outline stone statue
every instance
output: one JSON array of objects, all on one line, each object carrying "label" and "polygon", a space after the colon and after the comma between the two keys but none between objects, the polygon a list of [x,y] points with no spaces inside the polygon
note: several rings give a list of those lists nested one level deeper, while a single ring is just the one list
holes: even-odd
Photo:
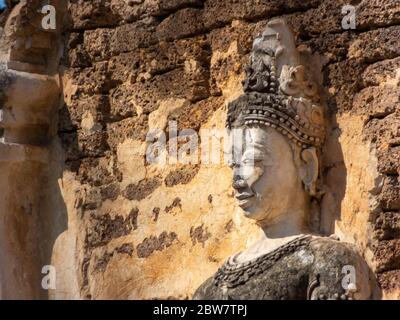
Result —
[{"label": "stone statue", "polygon": [[255,220],[263,231],[263,237],[246,250],[229,258],[216,274],[201,285],[194,295],[194,299],[321,299],[369,299],[372,291],[369,281],[369,270],[365,262],[351,244],[340,242],[336,237],[321,237],[309,227],[314,205],[321,194],[319,157],[325,138],[324,106],[321,98],[319,84],[304,54],[296,47],[294,37],[283,19],[275,19],[269,23],[265,31],[254,41],[250,64],[244,84],[244,94],[229,105],[227,127],[234,141],[242,139],[238,149],[233,142],[232,149],[233,184],[236,198],[246,217]]}]

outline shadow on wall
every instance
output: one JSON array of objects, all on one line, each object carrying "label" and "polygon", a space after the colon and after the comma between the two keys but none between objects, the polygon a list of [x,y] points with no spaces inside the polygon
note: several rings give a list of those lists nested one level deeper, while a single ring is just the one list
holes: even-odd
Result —
[{"label": "shadow on wall", "polygon": [[[350,201],[345,199],[348,181],[348,169],[346,166],[342,145],[340,141],[341,136],[344,134],[338,122],[337,109],[335,105],[329,105],[327,138],[323,152],[322,163],[322,176],[324,188],[324,193],[321,200],[320,207],[321,211],[320,216],[320,232],[327,236],[338,233],[337,226],[337,222],[343,222],[343,215],[342,208],[345,201]],[[371,265],[368,265],[370,280],[370,284],[372,289],[371,298],[379,301],[382,297],[382,292],[378,285],[378,281]],[[346,241],[351,238],[357,243],[357,235],[347,234],[348,239],[340,239]],[[365,258],[364,253],[360,252]],[[369,228],[366,224],[364,227]],[[361,247],[356,243],[357,247]],[[356,212],[351,213],[356,215]]]},{"label": "shadow on wall", "polygon": [[337,122],[336,114],[333,111],[328,114],[329,119],[327,139],[323,152],[322,167],[322,175],[324,187],[324,194],[321,203],[321,212],[320,229],[323,235],[330,235],[335,233],[335,221],[340,220],[341,218],[341,205],[345,195],[347,183],[347,171],[344,160],[342,148],[339,139],[341,131]]}]

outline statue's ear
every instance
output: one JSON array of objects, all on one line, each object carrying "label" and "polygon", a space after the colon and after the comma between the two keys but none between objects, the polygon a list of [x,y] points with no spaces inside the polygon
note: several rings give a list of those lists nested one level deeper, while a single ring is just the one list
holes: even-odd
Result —
[{"label": "statue's ear", "polygon": [[311,148],[304,149],[301,153],[302,164],[301,173],[301,177],[305,187],[311,196],[315,196],[317,193],[316,186],[319,173],[319,166],[317,153],[315,147],[309,147]]}]

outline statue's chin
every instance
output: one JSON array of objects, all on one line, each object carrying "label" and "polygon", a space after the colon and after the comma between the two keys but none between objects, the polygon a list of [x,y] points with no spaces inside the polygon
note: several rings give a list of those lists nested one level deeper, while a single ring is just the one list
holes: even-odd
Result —
[{"label": "statue's chin", "polygon": [[243,201],[239,202],[239,205],[243,211],[244,216],[247,218],[257,220],[261,218],[264,214],[262,209],[261,211],[255,198],[251,198],[253,199],[249,199],[249,201]]},{"label": "statue's chin", "polygon": [[248,199],[248,201],[241,201],[240,200],[239,205],[243,211],[243,213],[246,218],[258,221],[264,221],[268,217],[270,212],[269,208],[265,208],[261,206],[257,198],[255,197],[253,198]]}]

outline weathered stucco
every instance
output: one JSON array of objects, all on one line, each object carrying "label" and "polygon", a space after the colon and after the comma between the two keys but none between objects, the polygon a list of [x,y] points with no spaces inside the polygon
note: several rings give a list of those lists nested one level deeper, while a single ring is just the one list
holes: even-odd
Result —
[{"label": "weathered stucco", "polygon": [[[57,287],[48,293],[51,299],[118,299],[190,298],[198,286],[215,271],[227,257],[244,248],[258,236],[258,229],[243,217],[233,198],[230,169],[225,165],[154,165],[145,162],[146,135],[150,129],[169,130],[169,121],[177,120],[178,130],[224,129],[227,103],[241,95],[245,68],[254,38],[272,17],[285,17],[294,32],[298,44],[314,53],[316,68],[321,68],[330,124],[328,139],[324,151],[322,172],[326,190],[321,202],[320,228],[326,234],[337,233],[343,240],[355,243],[374,271],[383,291],[383,298],[400,299],[400,189],[399,185],[400,137],[399,89],[400,73],[400,3],[395,0],[376,0],[350,1],[357,9],[357,30],[343,30],[341,9],[347,0],[242,0],[148,0],[136,1],[110,0],[71,0],[65,3],[69,8],[57,7],[64,17],[52,39],[62,55],[50,50],[44,67],[23,59],[25,51],[16,52],[0,61],[12,60],[8,67],[25,73],[25,79],[53,76],[57,84],[54,93],[41,101],[44,110],[35,113],[35,122],[50,124],[46,141],[27,141],[13,134],[18,126],[7,124],[5,134],[21,146],[35,145],[51,160],[44,163],[28,157],[18,164],[0,144],[0,266],[1,298],[36,298],[48,295],[40,287],[42,265],[51,264],[57,269]],[[27,99],[4,82],[0,96],[2,109],[19,110],[13,99]],[[29,11],[19,10],[20,17],[29,12],[33,13],[41,3],[35,0],[25,4]],[[13,34],[10,41],[38,32],[25,26],[25,31]],[[2,52],[9,47],[9,39],[2,35]],[[0,23],[3,27],[7,12],[3,13]],[[29,111],[21,112],[22,122]]]}]

